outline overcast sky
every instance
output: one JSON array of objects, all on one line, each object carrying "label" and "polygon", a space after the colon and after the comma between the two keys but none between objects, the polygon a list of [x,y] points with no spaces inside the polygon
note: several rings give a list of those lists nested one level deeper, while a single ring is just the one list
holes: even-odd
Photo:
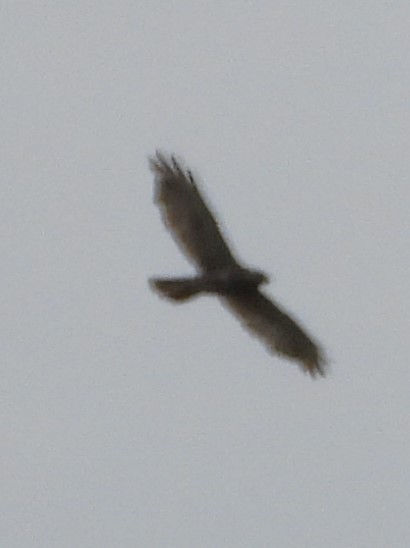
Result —
[{"label": "overcast sky", "polygon": [[[0,350],[1,392],[0,433],[2,441],[0,536],[6,548],[222,548],[226,547],[405,548],[410,546],[410,397],[409,331],[410,87],[410,6],[408,1],[306,0],[144,1],[71,0],[67,1],[3,2],[0,8],[1,81],[1,341]],[[178,154],[193,170],[239,257],[272,275],[268,293],[295,314],[323,344],[332,363],[329,377],[314,382],[289,361],[272,356],[209,296],[178,307],[159,298],[147,287],[148,276],[190,274],[193,269],[171,240],[152,201],[152,178],[146,159],[157,148]]]}]

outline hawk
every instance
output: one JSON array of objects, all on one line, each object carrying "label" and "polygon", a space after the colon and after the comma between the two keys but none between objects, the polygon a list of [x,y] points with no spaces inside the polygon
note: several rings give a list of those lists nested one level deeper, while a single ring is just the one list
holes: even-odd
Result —
[{"label": "hawk", "polygon": [[260,285],[268,283],[268,277],[262,272],[244,267],[234,256],[223,236],[216,220],[200,191],[191,171],[184,169],[174,156],[167,157],[158,152],[148,160],[155,177],[155,201],[160,207],[165,224],[178,244],[195,266],[197,271],[197,276],[178,278],[151,278],[150,283],[154,290],[167,298],[177,302],[182,302],[201,294],[213,294],[218,296],[222,302],[240,321],[251,333],[263,341],[270,351],[297,362],[303,370],[313,376],[324,376],[326,361],[320,346],[311,338],[301,326],[260,290]]}]

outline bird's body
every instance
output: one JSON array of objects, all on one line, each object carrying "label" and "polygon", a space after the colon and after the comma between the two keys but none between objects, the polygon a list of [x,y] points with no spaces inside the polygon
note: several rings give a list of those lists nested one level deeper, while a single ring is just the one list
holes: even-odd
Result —
[{"label": "bird's body", "polygon": [[182,302],[202,293],[214,294],[220,297],[224,305],[236,315],[244,326],[263,341],[270,350],[298,362],[304,370],[313,376],[317,374],[324,375],[325,359],[320,348],[295,321],[260,291],[259,286],[269,280],[263,272],[246,268],[237,261],[222,235],[217,222],[201,194],[190,171],[184,171],[179,163],[173,157],[169,160],[157,152],[156,157],[150,159],[151,168],[155,176],[155,200],[161,208],[165,224],[179,245],[194,264],[198,272],[197,276],[186,278],[152,278],[151,283],[154,288],[169,299]]}]

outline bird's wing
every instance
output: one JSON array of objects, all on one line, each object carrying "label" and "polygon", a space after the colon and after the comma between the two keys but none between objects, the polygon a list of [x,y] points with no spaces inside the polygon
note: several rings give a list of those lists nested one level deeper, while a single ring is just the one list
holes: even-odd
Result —
[{"label": "bird's wing", "polygon": [[167,159],[161,154],[157,152],[156,157],[150,158],[150,166],[155,175],[156,191],[156,201],[161,207],[165,223],[182,249],[193,262],[201,269],[205,271],[210,271],[237,267],[237,263],[222,235],[216,221],[201,195],[190,172],[185,172],[175,158]]},{"label": "bird's wing", "polygon": [[326,360],[321,349],[304,331],[298,324],[258,290],[254,290],[241,294],[223,297],[222,300],[227,306],[239,319],[241,323],[255,335],[262,340],[271,351],[299,362],[303,370],[314,376],[318,374],[324,376],[325,372]]}]

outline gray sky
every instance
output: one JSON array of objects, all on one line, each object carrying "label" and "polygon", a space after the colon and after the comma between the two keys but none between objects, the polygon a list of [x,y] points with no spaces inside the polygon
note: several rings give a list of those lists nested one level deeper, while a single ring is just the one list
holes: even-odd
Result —
[{"label": "gray sky", "polygon": [[[410,4],[403,1],[166,1],[73,1],[7,2],[1,6],[1,233],[2,316],[0,433],[2,441],[0,537],[7,548],[188,547],[409,547],[410,457],[409,276]],[[145,280],[152,274],[183,274],[192,270],[163,227],[152,199],[152,178],[145,158],[158,147],[179,154],[193,168],[240,258],[273,274],[269,292],[296,315],[323,343],[333,364],[329,378],[314,383],[292,364],[271,356],[213,298],[201,298],[178,308],[151,293]]]}]

